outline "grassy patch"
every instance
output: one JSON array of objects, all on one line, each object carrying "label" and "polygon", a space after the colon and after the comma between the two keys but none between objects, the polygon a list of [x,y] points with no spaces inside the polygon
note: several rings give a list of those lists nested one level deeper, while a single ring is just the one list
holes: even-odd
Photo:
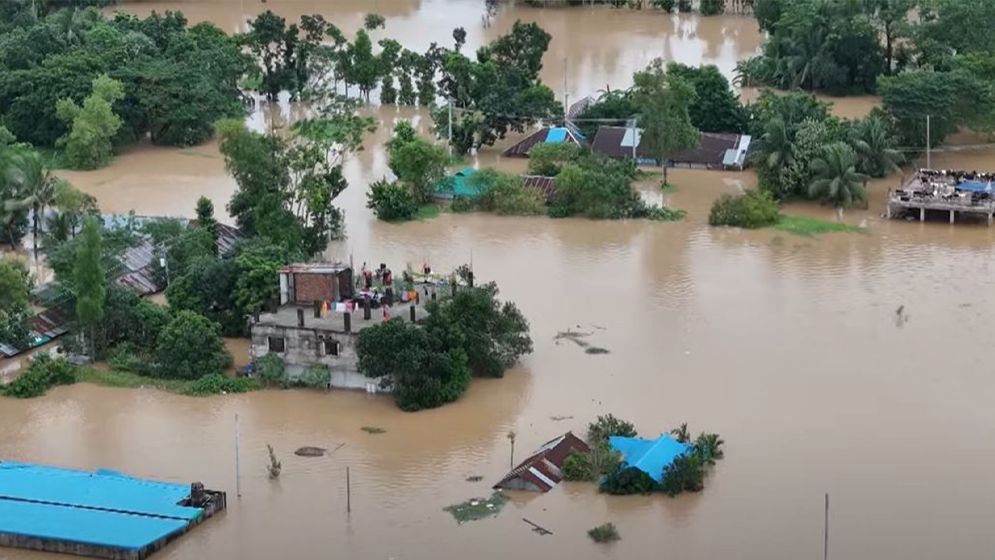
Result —
[{"label": "grassy patch", "polygon": [[431,203],[419,207],[414,215],[414,219],[421,220],[431,219],[437,217],[441,212],[441,206]]},{"label": "grassy patch", "polygon": [[830,221],[812,217],[799,215],[781,214],[777,223],[772,226],[776,229],[790,233],[803,236],[811,236],[824,233],[837,232],[858,232],[863,231],[861,228],[840,222]]},{"label": "grassy patch", "polygon": [[148,377],[131,372],[117,370],[101,369],[90,367],[84,367],[79,370],[78,381],[111,387],[130,388],[136,388],[149,387],[175,393],[184,393],[189,382],[184,380],[164,379]]},{"label": "grassy patch", "polygon": [[110,387],[127,388],[151,388],[178,394],[198,396],[207,396],[222,393],[244,392],[258,389],[259,385],[255,380],[246,378],[235,379],[224,377],[218,374],[191,381],[187,380],[167,379],[145,376],[133,372],[111,369],[99,369],[91,367],[84,367],[79,369],[77,376],[77,381]]},{"label": "grassy patch", "polygon": [[507,498],[499,492],[494,492],[489,499],[481,498],[475,498],[462,503],[452,505],[443,509],[451,514],[460,525],[465,522],[478,520],[497,515],[507,501]]},{"label": "grassy patch", "polygon": [[666,193],[672,193],[678,190],[674,184],[661,182],[659,187],[661,192]]},{"label": "grassy patch", "polygon": [[621,538],[616,528],[613,523],[606,523],[587,531],[590,538],[596,542],[601,543],[617,541]]},{"label": "grassy patch", "polygon": [[363,426],[359,429],[369,434],[381,434],[386,433],[386,430],[382,428],[373,426]]}]

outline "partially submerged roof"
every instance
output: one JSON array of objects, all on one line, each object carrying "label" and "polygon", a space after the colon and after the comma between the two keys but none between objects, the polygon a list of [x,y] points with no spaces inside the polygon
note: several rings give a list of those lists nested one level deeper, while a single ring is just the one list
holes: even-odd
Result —
[{"label": "partially submerged roof", "polygon": [[479,170],[471,166],[467,166],[437,181],[434,187],[434,195],[439,198],[452,198],[458,196],[460,197],[473,198],[480,195],[479,191],[467,180]]},{"label": "partially submerged roof", "polygon": [[586,452],[590,450],[587,444],[570,432],[564,434],[545,443],[531,455],[514,468],[493,487],[503,488],[535,490],[546,492],[556,486],[563,478],[561,470],[565,459],[571,451]]},{"label": "partially submerged roof", "polygon": [[545,203],[550,203],[556,195],[556,178],[537,175],[523,175],[522,182],[524,188],[529,191],[535,192],[540,195]]},{"label": "partially submerged roof", "polygon": [[[696,147],[671,154],[666,158],[671,164],[700,166],[715,168],[732,168],[741,169],[744,165],[751,141],[751,136],[732,133],[717,133],[705,132],[701,134],[699,143]],[[642,139],[642,130],[634,127],[600,126],[592,142],[592,151],[614,158],[632,158],[634,154],[637,159],[647,161],[654,159],[641,145]]]},{"label": "partially submerged roof", "polygon": [[204,512],[201,508],[177,505],[190,494],[190,486],[136,478],[110,470],[83,471],[23,463],[3,462],[0,466],[0,533],[132,549],[137,549],[182,530]]},{"label": "partially submerged roof", "polygon": [[550,127],[544,127],[531,134],[520,141],[504,150],[502,154],[507,157],[526,157],[531,149],[536,145],[543,143],[549,144],[568,143],[579,145],[583,142],[583,137],[578,132],[568,127],[562,127],[552,126]]},{"label": "partially submerged roof", "polygon": [[609,436],[609,443],[612,448],[622,454],[623,460],[630,466],[640,469],[659,483],[662,477],[663,468],[673,462],[676,457],[686,452],[691,447],[687,444],[678,442],[666,434],[662,434],[658,439],[651,440],[635,437]]}]

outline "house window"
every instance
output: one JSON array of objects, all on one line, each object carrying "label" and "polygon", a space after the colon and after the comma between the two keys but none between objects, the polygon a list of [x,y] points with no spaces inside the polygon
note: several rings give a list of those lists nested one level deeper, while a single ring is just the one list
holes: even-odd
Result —
[{"label": "house window", "polygon": [[285,350],[285,339],[282,337],[268,337],[268,343],[269,351],[272,352],[283,353]]},{"label": "house window", "polygon": [[339,354],[339,345],[338,341],[330,338],[325,340],[325,355],[338,356]]}]

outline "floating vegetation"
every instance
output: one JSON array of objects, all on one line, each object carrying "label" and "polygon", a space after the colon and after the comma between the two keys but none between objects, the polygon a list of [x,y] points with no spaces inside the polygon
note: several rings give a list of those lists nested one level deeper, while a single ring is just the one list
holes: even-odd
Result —
[{"label": "floating vegetation", "polygon": [[572,416],[551,416],[550,419],[551,420],[555,422],[563,421],[566,420],[575,418],[571,415]]},{"label": "floating vegetation", "polygon": [[607,354],[611,352],[607,349],[599,347],[592,346],[586,348],[585,351],[588,354]]},{"label": "floating vegetation", "polygon": [[382,428],[373,426],[362,426],[361,430],[370,434],[382,434],[386,432],[386,430]]},{"label": "floating vegetation", "polygon": [[473,475],[466,478],[467,483],[468,482],[479,482],[483,480],[483,476],[479,475]]},{"label": "floating vegetation", "polygon": [[621,538],[616,528],[613,523],[606,523],[589,530],[588,534],[592,540],[599,543],[603,543],[617,541]]},{"label": "floating vegetation", "polygon": [[294,454],[298,456],[309,457],[319,457],[324,456],[326,452],[325,448],[309,446],[305,446],[297,449]]},{"label": "floating vegetation", "polygon": [[489,499],[481,498],[475,498],[462,503],[452,505],[443,509],[450,513],[456,520],[459,525],[469,521],[474,521],[496,516],[500,511],[508,500],[504,495],[499,492],[494,492]]},{"label": "floating vegetation", "polygon": [[583,348],[589,347],[589,343],[581,339],[591,336],[592,332],[574,331],[569,329],[567,330],[558,332],[554,339],[557,341],[564,339],[568,340]]}]

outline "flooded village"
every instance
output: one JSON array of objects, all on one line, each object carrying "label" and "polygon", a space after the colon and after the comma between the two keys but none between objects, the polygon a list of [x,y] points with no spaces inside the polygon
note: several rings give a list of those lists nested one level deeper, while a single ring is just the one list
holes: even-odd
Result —
[{"label": "flooded village", "polygon": [[[332,241],[316,258],[293,261],[268,278],[279,304],[246,317],[247,336],[224,336],[232,377],[269,354],[280,354],[294,377],[318,365],[327,369],[329,390],[273,388],[200,397],[146,387],[114,387],[85,382],[52,387],[42,397],[0,399],[0,462],[34,463],[89,473],[105,468],[156,483],[168,500],[190,499],[193,481],[225,493],[223,509],[153,553],[158,560],[352,557],[358,559],[521,558],[801,558],[823,554],[827,533],[829,558],[979,558],[995,550],[995,482],[992,478],[995,385],[986,359],[995,337],[989,325],[995,306],[991,186],[995,149],[983,133],[956,131],[926,159],[917,152],[883,177],[865,179],[867,202],[841,210],[812,201],[790,200],[780,207],[787,214],[846,224],[854,230],[803,236],[773,227],[746,229],[708,225],[715,199],[759,186],[758,171],[744,159],[760,135],[714,136],[714,154],[668,169],[667,189],[651,164],[632,183],[641,200],[685,212],[681,220],[559,218],[448,211],[405,222],[380,221],[368,206],[368,185],[392,174],[388,144],[401,120],[431,140],[432,117],[426,109],[379,104],[375,95],[357,111],[378,125],[341,164],[347,186],[332,203],[343,210],[344,239]],[[538,75],[564,105],[633,85],[633,75],[658,58],[694,66],[713,63],[748,104],[758,102],[757,88],[735,81],[737,63],[760,54],[766,36],[752,14],[703,15],[597,6],[545,7],[466,0],[193,0],[123,2],[112,8],[140,16],[180,9],[191,24],[210,21],[227,33],[246,32],[247,22],[268,9],[290,21],[320,13],[351,38],[371,12],[384,16],[385,26],[370,33],[422,52],[434,42],[450,45],[454,28],[463,27],[469,54],[509,31],[517,20],[537,23],[552,36]],[[496,283],[499,301],[513,302],[527,320],[533,348],[498,378],[474,377],[459,398],[440,407],[405,413],[382,385],[356,371],[356,337],[386,320],[424,321],[428,306],[471,283]],[[216,138],[183,149],[140,142],[124,146],[101,169],[54,171],[94,198],[102,214],[197,218],[198,196],[211,200],[221,231],[236,231],[227,206],[238,189]],[[662,466],[693,447],[669,433],[682,424],[722,435],[724,459],[707,468],[701,492],[609,495],[595,483],[564,480],[564,463],[573,452],[589,452],[588,424],[609,413],[632,423],[636,433],[605,438],[655,480]],[[529,160],[508,151],[535,131],[529,129],[483,147],[448,168],[451,174],[467,166],[529,176]],[[308,110],[284,93],[272,104],[257,95],[245,123],[250,131],[288,131]],[[833,97],[819,93],[833,116],[862,119],[883,102],[875,95]],[[500,513],[460,523],[445,508],[494,495],[500,488]],[[636,125],[613,123],[602,139],[617,154],[639,149]],[[14,253],[41,283],[54,277],[52,262],[32,254],[30,238]],[[136,255],[118,283],[164,282],[138,273],[156,264],[149,252]],[[25,560],[69,558],[57,553],[0,548],[0,559]],[[610,521],[622,537],[613,543],[593,543],[587,531]],[[0,361],[11,378],[27,365],[28,353]],[[472,280],[458,282],[452,271],[472,263]],[[321,457],[296,455],[304,447],[322,448]],[[273,479],[268,445],[282,465]]]}]

